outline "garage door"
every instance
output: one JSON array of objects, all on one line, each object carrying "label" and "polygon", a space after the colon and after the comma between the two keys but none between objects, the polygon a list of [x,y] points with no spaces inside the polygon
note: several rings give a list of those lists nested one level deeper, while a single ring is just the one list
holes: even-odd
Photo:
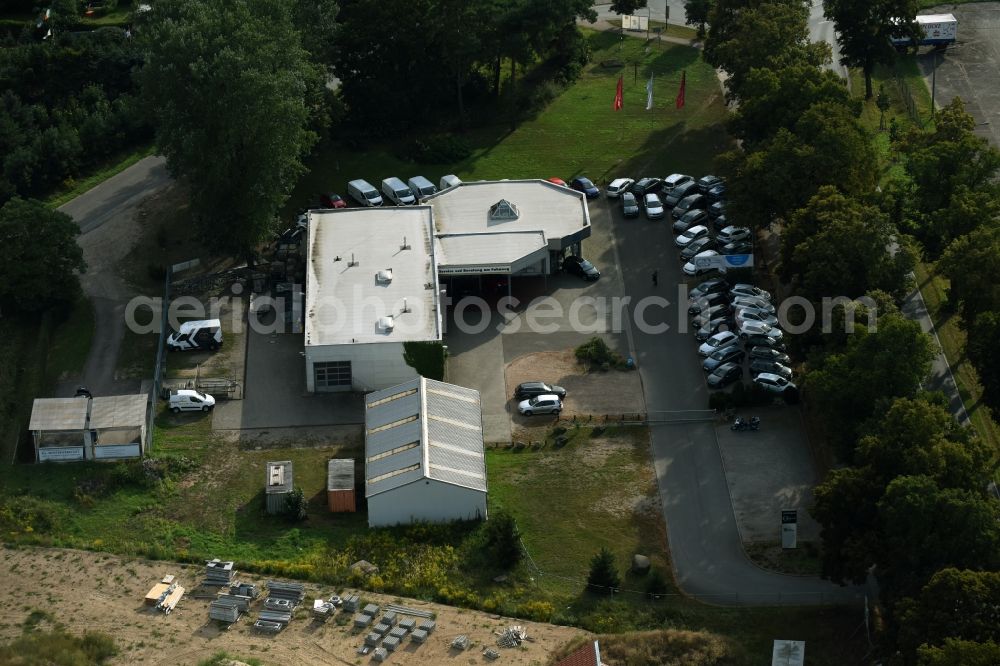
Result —
[{"label": "garage door", "polygon": [[315,391],[320,392],[350,391],[352,386],[351,361],[336,361],[334,362],[319,362],[314,364]]}]

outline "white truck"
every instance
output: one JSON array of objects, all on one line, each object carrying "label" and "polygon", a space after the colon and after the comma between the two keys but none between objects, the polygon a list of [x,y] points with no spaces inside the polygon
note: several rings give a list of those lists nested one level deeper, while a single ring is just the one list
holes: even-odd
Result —
[{"label": "white truck", "polygon": [[[940,49],[944,49],[949,45],[955,43],[957,36],[957,19],[951,14],[936,14],[932,15],[916,15],[916,21],[922,30],[923,38],[917,42],[916,46],[932,45]],[[912,40],[908,37],[894,37],[890,39],[896,48],[901,50],[914,45]]]}]

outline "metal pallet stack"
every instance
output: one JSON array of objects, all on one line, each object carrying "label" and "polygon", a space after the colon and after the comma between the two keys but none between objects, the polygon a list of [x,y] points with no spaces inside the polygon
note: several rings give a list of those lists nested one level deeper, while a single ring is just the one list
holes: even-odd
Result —
[{"label": "metal pallet stack", "polygon": [[305,595],[304,586],[300,583],[289,583],[270,580],[267,582],[268,596],[271,599],[282,599],[290,601],[293,609],[302,603]]},{"label": "metal pallet stack", "polygon": [[502,632],[496,632],[498,635],[497,643],[500,647],[509,648],[519,647],[523,641],[527,639],[527,634],[522,626],[518,625],[509,627]]},{"label": "metal pallet stack", "polygon": [[206,562],[205,580],[203,584],[207,586],[231,586],[233,577],[236,572],[232,561],[221,561],[217,558]]},{"label": "metal pallet stack", "polygon": [[239,618],[241,614],[240,605],[237,601],[229,598],[218,598],[212,602],[209,607],[209,617],[214,620],[230,624],[235,623]]}]

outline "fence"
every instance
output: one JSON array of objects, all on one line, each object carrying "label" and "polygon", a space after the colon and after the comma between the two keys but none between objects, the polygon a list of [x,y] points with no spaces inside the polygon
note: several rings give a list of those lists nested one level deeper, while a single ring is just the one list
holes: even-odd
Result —
[{"label": "fence", "polygon": [[908,83],[896,67],[893,67],[893,77],[899,91],[900,97],[906,109],[908,115],[917,127],[922,129],[924,125],[924,121],[920,116],[919,110],[909,87]]},{"label": "fence", "polygon": [[718,413],[712,410],[678,410],[676,411],[662,411],[608,414],[570,413],[564,413],[557,419],[557,423],[575,426],[635,425],[655,425],[706,422],[712,422],[718,419]]},{"label": "fence", "polygon": [[170,298],[172,269],[168,266],[165,272],[161,317],[161,324],[158,339],[156,354],[156,360],[154,368],[153,383],[148,410],[146,431],[148,440],[147,455],[151,455],[154,450],[154,425],[164,366],[165,343],[168,329],[168,310]]}]

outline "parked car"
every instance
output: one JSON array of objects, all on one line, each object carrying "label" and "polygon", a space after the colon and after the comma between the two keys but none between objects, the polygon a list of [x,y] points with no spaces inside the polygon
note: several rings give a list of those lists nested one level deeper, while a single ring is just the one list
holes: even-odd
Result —
[{"label": "parked car", "polygon": [[553,385],[540,381],[528,381],[520,384],[516,387],[514,397],[519,400],[521,400],[540,395],[554,395],[560,399],[566,398],[566,389],[557,385]]},{"label": "parked car", "polygon": [[631,192],[625,192],[620,195],[620,199],[622,204],[622,211],[625,218],[631,218],[638,217],[640,213],[640,207],[635,195]]},{"label": "parked car", "polygon": [[672,211],[672,217],[677,220],[690,210],[699,209],[705,210],[708,202],[704,195],[698,194],[694,194],[685,197],[679,201]]},{"label": "parked car", "polygon": [[718,305],[729,305],[729,301],[727,295],[723,292],[718,292],[695,298],[689,299],[688,310],[688,314],[693,316],[702,313],[702,311]]},{"label": "parked car", "polygon": [[537,414],[549,414],[558,415],[562,409],[562,402],[558,396],[550,394],[543,394],[521,401],[518,406],[519,413],[525,416],[531,416]]},{"label": "parked car", "polygon": [[692,319],[691,323],[694,328],[698,329],[715,319],[730,316],[728,304],[720,304],[705,308],[705,309]]},{"label": "parked car", "polygon": [[606,189],[606,196],[609,198],[617,198],[623,194],[630,191],[635,182],[633,178],[617,178],[610,183]]},{"label": "parked car", "polygon": [[701,251],[712,249],[716,249],[716,244],[715,240],[709,237],[704,237],[692,242],[680,252],[680,257],[684,262],[688,261]]},{"label": "parked car", "polygon": [[708,375],[707,380],[708,387],[711,389],[721,389],[743,378],[743,370],[742,366],[736,363],[726,363],[721,365]]},{"label": "parked car", "polygon": [[178,413],[182,411],[201,411],[206,412],[211,410],[215,405],[215,400],[213,396],[190,389],[171,390],[169,397],[169,409],[174,413]]},{"label": "parked car", "polygon": [[742,240],[733,242],[727,243],[720,248],[720,253],[726,255],[748,254],[752,252],[752,243],[748,240]]},{"label": "parked car", "polygon": [[589,178],[579,176],[572,179],[570,183],[570,188],[583,193],[589,199],[600,197],[600,191]]},{"label": "parked car", "polygon": [[699,347],[698,352],[702,357],[706,357],[717,349],[727,347],[736,343],[739,339],[735,332],[729,331],[722,331],[712,336],[701,345]]},{"label": "parked car", "polygon": [[749,307],[739,307],[734,309],[734,315],[737,326],[741,326],[745,322],[749,322],[753,321],[766,324],[772,326],[777,326],[779,322],[776,316],[765,311]]},{"label": "parked car", "polygon": [[729,290],[729,283],[723,278],[712,278],[697,285],[689,291],[689,299],[697,298],[703,295]]},{"label": "parked car", "polygon": [[697,341],[704,342],[717,333],[733,329],[733,323],[731,318],[727,316],[723,316],[711,320],[699,328],[695,332],[695,337]]},{"label": "parked car", "polygon": [[632,187],[632,192],[638,196],[643,196],[649,193],[654,193],[660,188],[661,184],[660,179],[652,177],[644,177],[635,182]]},{"label": "parked car", "polygon": [[381,191],[384,197],[398,206],[416,204],[416,198],[411,190],[402,180],[397,177],[389,177],[382,180],[381,187]]},{"label": "parked car", "polygon": [[223,344],[223,337],[221,327],[221,322],[218,318],[210,320],[198,320],[185,322],[181,324],[177,331],[171,332],[166,341],[166,347],[168,351],[217,350]]},{"label": "parked car", "polygon": [[772,325],[756,321],[748,320],[738,324],[738,331],[741,338],[746,338],[752,335],[759,335],[780,340],[784,337],[780,329]]},{"label": "parked car", "polygon": [[701,193],[706,194],[714,187],[724,182],[722,178],[714,175],[707,175],[697,180],[698,189]]},{"label": "parked car", "polygon": [[589,281],[594,281],[600,278],[601,274],[599,270],[589,261],[578,256],[571,255],[563,258],[563,270],[569,273],[580,276]]},{"label": "parked car", "polygon": [[357,179],[348,182],[348,195],[352,197],[359,205],[370,207],[383,205],[383,200],[377,189],[365,180],[361,179]]},{"label": "parked car", "polygon": [[688,175],[675,173],[663,179],[661,188],[663,193],[668,193],[680,185],[685,183],[694,181],[693,177]]},{"label": "parked car", "polygon": [[783,340],[779,339],[763,334],[750,334],[741,338],[745,348],[769,348],[779,352],[786,352],[786,347]]},{"label": "parked car", "polygon": [[746,353],[737,345],[731,345],[731,346],[715,350],[703,361],[702,366],[703,370],[710,373],[720,366],[726,363],[742,363]]},{"label": "parked car", "polygon": [[757,347],[751,347],[749,353],[750,360],[759,359],[771,361],[787,365],[790,361],[790,357],[786,354],[774,347],[766,346],[761,346]]},{"label": "parked car", "polygon": [[715,219],[725,214],[726,209],[726,205],[725,201],[716,201],[709,204],[707,211],[710,218]]},{"label": "parked car", "polygon": [[688,211],[673,223],[672,229],[674,233],[681,233],[687,230],[693,226],[700,225],[707,223],[708,219],[707,213],[700,209],[694,209]]},{"label": "parked car", "polygon": [[712,223],[716,232],[720,231],[730,225],[725,214],[713,219]]},{"label": "parked car", "polygon": [[647,218],[651,220],[656,219],[662,219],[665,214],[664,208],[662,203],[656,194],[652,193],[649,193],[644,196],[644,205]]},{"label": "parked car", "polygon": [[772,297],[770,293],[758,287],[744,283],[737,283],[730,288],[730,294],[735,297],[738,296],[748,296],[770,301]]},{"label": "parked car", "polygon": [[447,189],[462,184],[462,181],[456,175],[452,174],[448,174],[440,178],[439,185],[439,190]]},{"label": "parked car", "polygon": [[793,374],[791,368],[779,362],[762,359],[755,359],[751,361],[749,368],[751,375],[755,376],[764,373],[774,374],[782,377],[787,380],[791,380]]},{"label": "parked car", "polygon": [[564,187],[568,187],[567,183],[563,179],[556,177],[551,177],[547,179],[548,182]]},{"label": "parked car", "polygon": [[743,227],[738,227],[731,225],[719,230],[717,240],[723,244],[751,238],[751,234],[750,229]]},{"label": "parked car", "polygon": [[716,250],[706,250],[699,253],[683,266],[682,270],[686,275],[693,276],[697,276],[717,270],[725,273],[724,269],[719,269],[709,266],[700,266],[698,260],[704,258],[715,256],[719,254]]},{"label": "parked car", "polygon": [[695,181],[691,180],[677,185],[665,196],[665,206],[672,208],[678,204],[680,200],[689,195],[697,192],[697,185]]},{"label": "parked car", "polygon": [[707,227],[703,225],[698,225],[690,228],[675,238],[675,245],[679,248],[685,248],[693,241],[708,237],[709,231]]},{"label": "parked car", "polygon": [[707,195],[712,202],[724,200],[726,193],[726,186],[724,182],[720,182],[708,190]]},{"label": "parked car", "polygon": [[733,307],[751,307],[768,313],[769,314],[774,314],[776,310],[773,304],[768,300],[762,298],[743,295],[730,291],[729,296],[732,300]]},{"label": "parked car", "polygon": [[329,192],[321,194],[320,199],[321,208],[332,209],[347,208],[347,202],[338,194]]},{"label": "parked car", "polygon": [[753,379],[754,383],[763,388],[771,392],[780,394],[786,391],[797,389],[796,385],[784,377],[771,373],[761,373]]},{"label": "parked car", "polygon": [[433,183],[423,176],[414,176],[408,179],[407,184],[416,197],[418,199],[435,194],[439,190],[433,184]]}]

